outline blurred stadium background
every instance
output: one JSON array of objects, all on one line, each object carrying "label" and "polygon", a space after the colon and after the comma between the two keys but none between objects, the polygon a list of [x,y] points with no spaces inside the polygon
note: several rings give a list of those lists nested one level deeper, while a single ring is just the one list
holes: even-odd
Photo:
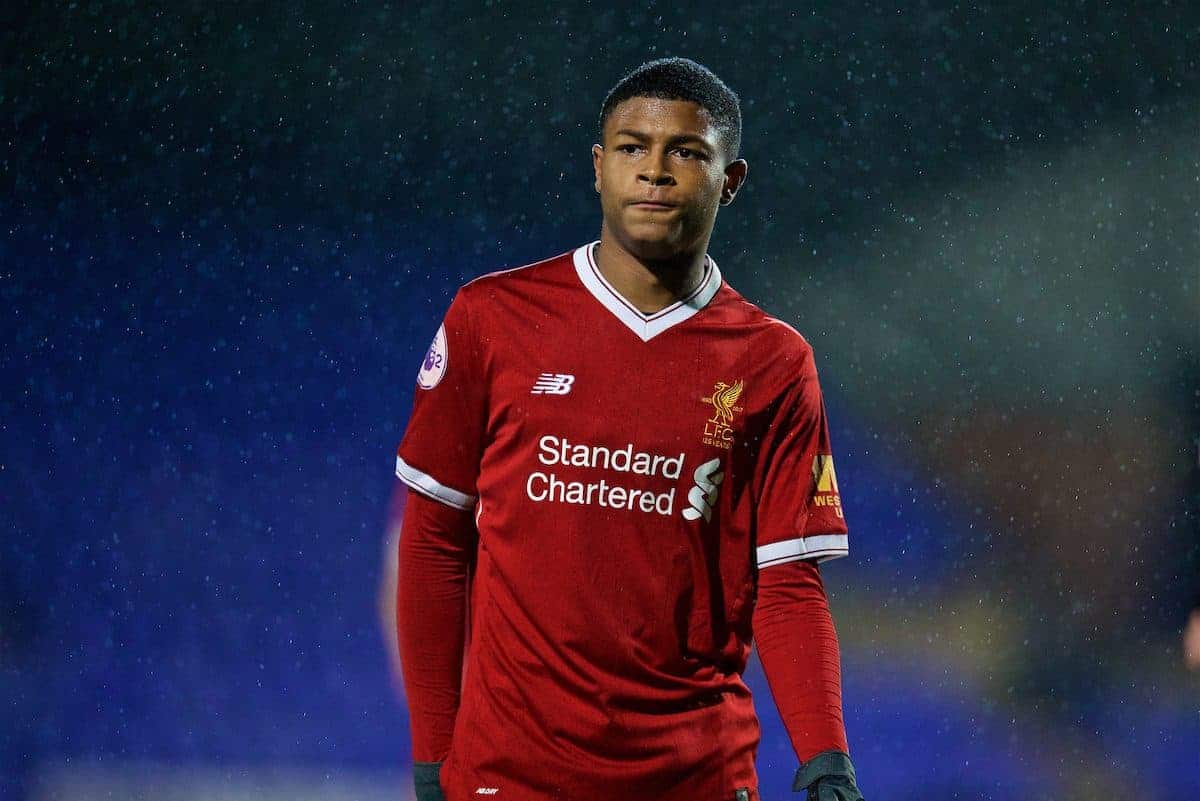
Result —
[{"label": "blurred stadium background", "polygon": [[[624,71],[653,56],[688,55],[710,66],[743,96],[748,187],[719,219],[711,250],[734,286],[805,333],[818,353],[852,539],[851,557],[823,569],[843,644],[846,719],[867,799],[1200,799],[1200,677],[1184,669],[1179,634],[1200,589],[1200,63],[1200,10],[1190,3],[990,3],[986,4],[636,5],[440,7],[402,4],[48,3],[0,7],[0,533],[0,799],[406,799],[407,725],[387,632],[391,536],[402,503],[391,459],[409,410],[415,368],[455,287],[474,275],[568,250],[599,231],[588,156],[601,98]],[[764,799],[784,799],[795,762],[756,664],[750,668],[765,726],[760,758]]]}]

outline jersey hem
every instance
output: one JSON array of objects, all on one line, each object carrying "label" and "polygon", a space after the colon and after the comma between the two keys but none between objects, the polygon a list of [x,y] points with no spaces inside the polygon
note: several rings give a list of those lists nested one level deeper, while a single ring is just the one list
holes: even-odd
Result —
[{"label": "jersey hem", "polygon": [[821,534],[795,538],[760,546],[756,550],[757,566],[762,568],[804,559],[810,559],[820,562],[848,555],[848,535],[840,534]]},{"label": "jersey hem", "polygon": [[398,455],[396,459],[396,476],[414,490],[425,496],[457,509],[467,511],[473,508],[476,497],[445,486],[432,477],[408,464]]}]

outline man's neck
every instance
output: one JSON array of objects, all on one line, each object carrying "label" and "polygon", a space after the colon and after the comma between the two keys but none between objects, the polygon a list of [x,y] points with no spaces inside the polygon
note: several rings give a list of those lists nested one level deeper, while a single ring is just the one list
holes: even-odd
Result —
[{"label": "man's neck", "polygon": [[703,249],[693,253],[684,253],[670,259],[649,261],[640,259],[627,251],[606,231],[602,229],[600,242],[595,249],[595,263],[601,274],[622,297],[644,314],[653,314],[689,295],[700,283],[704,275],[705,253]]}]

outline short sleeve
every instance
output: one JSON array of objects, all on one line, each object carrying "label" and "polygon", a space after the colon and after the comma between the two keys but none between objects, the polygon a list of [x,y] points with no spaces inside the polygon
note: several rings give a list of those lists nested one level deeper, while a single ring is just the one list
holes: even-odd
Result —
[{"label": "short sleeve", "polygon": [[846,555],[848,551],[848,532],[841,503],[823,400],[810,354],[800,375],[780,399],[775,417],[763,438],[757,459],[756,528],[756,559],[759,569],[802,559],[812,559],[818,562]]},{"label": "short sleeve", "polygon": [[482,373],[479,343],[466,302],[460,290],[451,304],[418,371],[413,410],[397,453],[395,474],[413,490],[455,508],[469,510],[475,506],[477,481],[486,425],[486,382]]}]

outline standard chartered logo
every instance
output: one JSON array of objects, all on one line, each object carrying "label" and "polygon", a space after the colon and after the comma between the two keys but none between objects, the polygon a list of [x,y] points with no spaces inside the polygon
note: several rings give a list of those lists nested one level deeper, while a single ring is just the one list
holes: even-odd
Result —
[{"label": "standard chartered logo", "polygon": [[[671,483],[654,488],[626,486],[603,477],[595,481],[569,480],[552,471],[537,470],[528,475],[525,486],[527,498],[537,503],[559,503],[631,510],[667,516],[673,515],[676,487],[674,483],[681,476],[685,459],[684,452],[671,456],[636,450],[632,443],[620,448],[576,443],[554,435],[544,435],[538,441],[537,461],[548,467],[583,468],[654,479],[664,479]],[[688,493],[688,506],[681,511],[685,519],[710,521],[718,499],[720,485],[724,478],[719,457],[701,464],[693,473],[694,485]]]},{"label": "standard chartered logo", "polygon": [[696,485],[690,490],[688,495],[689,507],[682,511],[683,516],[689,520],[698,520],[702,515],[706,522],[710,521],[713,509],[717,501],[720,485],[724,477],[723,472],[718,472],[720,467],[720,458],[715,458],[697,467],[693,475]]},{"label": "standard chartered logo", "polygon": [[[633,510],[667,516],[673,513],[676,490],[674,486],[663,492],[611,483],[603,477],[597,481],[566,481],[553,472],[534,471],[528,477],[526,483],[527,498],[535,502],[551,502]],[[631,443],[622,448],[580,444],[551,434],[539,439],[537,459],[544,465],[585,468],[674,481],[681,475],[684,461],[684,453],[673,456],[637,451]]]}]

